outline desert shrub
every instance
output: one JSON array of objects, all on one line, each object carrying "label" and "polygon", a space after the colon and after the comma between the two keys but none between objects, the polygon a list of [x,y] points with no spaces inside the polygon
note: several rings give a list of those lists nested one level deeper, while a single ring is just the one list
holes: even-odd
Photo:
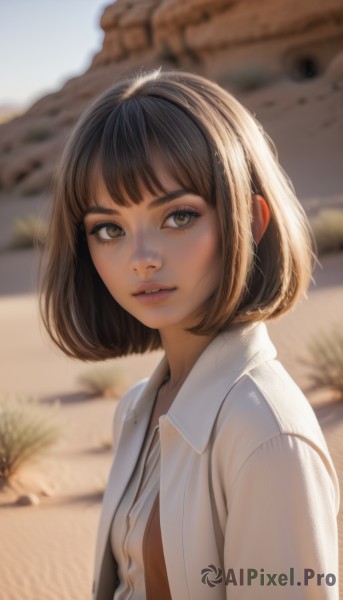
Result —
[{"label": "desert shrub", "polygon": [[45,222],[37,216],[29,215],[27,216],[16,219],[13,224],[9,243],[9,247],[13,249],[17,249],[32,248],[36,246],[43,246],[45,242],[47,230],[47,226]]},{"label": "desert shrub", "polygon": [[313,338],[309,345],[310,359],[308,363],[310,373],[310,377],[314,387],[323,388],[329,388],[333,390],[343,399],[343,326],[339,324],[329,332]]},{"label": "desert shrub", "polygon": [[117,398],[122,393],[123,381],[123,377],[119,369],[112,365],[103,365],[101,366],[93,367],[83,374],[79,376],[78,381],[88,392],[96,396]]},{"label": "desert shrub", "polygon": [[29,129],[26,133],[23,140],[26,143],[38,143],[47,140],[51,138],[53,134],[49,129],[36,127],[38,128]]},{"label": "desert shrub", "polygon": [[335,209],[329,209],[318,212],[320,213],[311,220],[311,224],[317,246],[318,254],[322,255],[326,253],[339,251],[343,249],[343,210]]},{"label": "desert shrub", "polygon": [[51,409],[43,409],[35,400],[17,396],[9,396],[0,395],[0,479],[8,481],[23,463],[27,462],[35,456],[41,453],[53,444],[58,439],[59,431],[59,427],[56,421],[51,414]]}]

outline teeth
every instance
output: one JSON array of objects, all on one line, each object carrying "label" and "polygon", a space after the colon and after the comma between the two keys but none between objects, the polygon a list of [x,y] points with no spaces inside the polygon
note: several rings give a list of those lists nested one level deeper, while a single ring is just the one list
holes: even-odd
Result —
[{"label": "teeth", "polygon": [[158,289],[148,290],[145,291],[145,294],[149,294],[158,292],[160,291],[159,287]]}]

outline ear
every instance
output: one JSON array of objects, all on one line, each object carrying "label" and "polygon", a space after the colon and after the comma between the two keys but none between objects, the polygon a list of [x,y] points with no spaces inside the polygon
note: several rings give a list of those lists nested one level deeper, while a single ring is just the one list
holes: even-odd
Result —
[{"label": "ear", "polygon": [[270,211],[266,201],[261,195],[252,195],[253,209],[253,216],[252,231],[254,240],[257,245],[262,238],[268,226],[270,219]]}]

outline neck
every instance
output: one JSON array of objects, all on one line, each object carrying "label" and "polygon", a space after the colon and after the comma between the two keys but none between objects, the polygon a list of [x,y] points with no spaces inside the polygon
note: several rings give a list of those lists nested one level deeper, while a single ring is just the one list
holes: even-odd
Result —
[{"label": "neck", "polygon": [[199,357],[215,336],[214,335],[206,336],[195,335],[186,331],[173,329],[160,331],[162,343],[166,356],[169,365],[170,377],[168,384],[168,388],[172,390],[179,390]]}]

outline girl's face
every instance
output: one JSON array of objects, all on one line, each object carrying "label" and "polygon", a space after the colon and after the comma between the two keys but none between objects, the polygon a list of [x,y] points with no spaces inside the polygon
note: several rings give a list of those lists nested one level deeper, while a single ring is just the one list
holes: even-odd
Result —
[{"label": "girl's face", "polygon": [[220,267],[219,254],[219,238],[216,212],[203,198],[183,189],[163,170],[159,169],[160,180],[167,193],[159,196],[146,192],[140,204],[122,207],[115,204],[101,182],[98,186],[97,197],[84,219],[89,250],[96,270],[114,299],[129,313],[149,328],[163,330],[170,327],[190,327],[199,321],[204,304],[217,287]]}]

